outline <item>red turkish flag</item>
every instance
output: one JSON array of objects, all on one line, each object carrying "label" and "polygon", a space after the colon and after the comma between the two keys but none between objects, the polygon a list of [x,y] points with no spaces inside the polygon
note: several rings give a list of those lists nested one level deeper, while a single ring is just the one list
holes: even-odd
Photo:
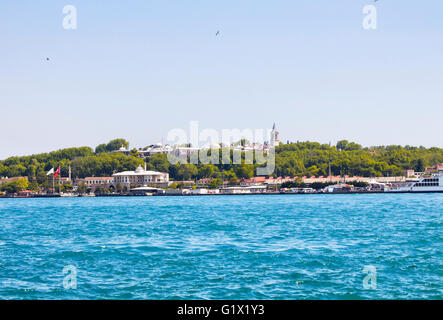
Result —
[{"label": "red turkish flag", "polygon": [[56,178],[60,173],[60,166],[58,166],[58,167],[54,174],[54,178]]}]

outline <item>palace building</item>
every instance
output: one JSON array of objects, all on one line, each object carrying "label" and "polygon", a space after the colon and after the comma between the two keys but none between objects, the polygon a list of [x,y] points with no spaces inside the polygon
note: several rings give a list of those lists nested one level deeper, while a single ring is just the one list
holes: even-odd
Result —
[{"label": "palace building", "polygon": [[140,166],[134,171],[126,171],[114,174],[113,176],[115,185],[119,184],[121,185],[130,187],[135,185],[142,186],[154,185],[160,187],[167,187],[169,184],[169,174],[160,172],[153,171],[149,171]]}]

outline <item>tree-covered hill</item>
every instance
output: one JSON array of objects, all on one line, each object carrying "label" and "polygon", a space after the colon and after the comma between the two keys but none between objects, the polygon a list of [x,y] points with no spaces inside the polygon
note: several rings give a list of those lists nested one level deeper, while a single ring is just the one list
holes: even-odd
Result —
[{"label": "tree-covered hill", "polygon": [[336,146],[331,146],[327,144],[321,144],[314,142],[302,142],[280,145],[276,150],[276,174],[283,176],[325,176],[329,174],[329,163],[332,175],[380,176],[389,176],[402,175],[404,170],[413,169],[421,173],[428,166],[443,162],[443,149],[405,146],[380,146],[367,148],[363,148],[357,144],[344,140],[338,142]]},{"label": "tree-covered hill", "polygon": [[[88,147],[70,148],[47,153],[21,157],[12,157],[0,162],[0,176],[14,177],[19,176],[28,176],[30,180],[36,180],[40,184],[47,181],[46,173],[53,167],[61,166],[62,176],[66,177],[68,173],[68,168],[71,164],[73,178],[83,178],[89,176],[110,176],[115,172],[133,170],[139,165],[143,165],[145,160],[148,169],[165,172],[169,172],[171,178],[178,180],[186,180],[206,178],[221,178],[234,182],[240,179],[252,177],[255,173],[256,165],[219,165],[169,164],[166,154],[158,154],[144,160],[133,155],[125,155],[114,151],[123,145],[127,148],[129,144],[125,139],[115,139],[108,143],[98,146],[95,151]],[[302,142],[282,144],[276,148],[274,176],[328,176],[330,167],[331,175],[384,176],[402,175],[405,169],[413,169],[420,172],[427,167],[443,162],[443,149],[406,146],[380,146],[365,148],[356,143],[344,140],[339,142],[334,146],[312,142]]]},{"label": "tree-covered hill", "polygon": [[[69,165],[71,165],[73,178],[83,178],[87,176],[109,176],[116,172],[127,170],[132,170],[139,165],[143,165],[143,159],[126,156],[120,153],[113,153],[112,151],[119,149],[123,144],[126,148],[129,144],[125,139],[115,139],[106,144],[101,145],[97,147],[95,153],[90,147],[68,148],[48,153],[17,157],[11,157],[0,162],[0,177],[6,177],[28,176],[30,180],[37,180],[39,184],[46,182],[47,178],[46,173],[52,168],[56,168],[60,166],[62,176],[67,177]],[[103,145],[105,150],[103,152]]]},{"label": "tree-covered hill", "polygon": [[94,154],[93,150],[88,147],[81,147],[79,148],[72,148],[62,149],[57,151],[27,156],[15,157],[11,157],[0,162],[0,176],[6,176],[11,177],[22,176],[35,177],[44,174],[46,177],[46,172],[53,167],[61,166],[62,170],[66,169],[67,173],[67,168],[71,161],[80,157],[84,157],[93,156]]}]

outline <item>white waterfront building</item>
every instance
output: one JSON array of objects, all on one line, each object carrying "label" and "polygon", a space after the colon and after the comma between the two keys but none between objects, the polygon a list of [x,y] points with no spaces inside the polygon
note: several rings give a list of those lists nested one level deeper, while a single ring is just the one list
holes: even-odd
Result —
[{"label": "white waterfront building", "polygon": [[142,186],[155,185],[159,187],[167,187],[169,184],[169,174],[160,172],[152,171],[148,171],[140,166],[134,171],[126,171],[118,173],[113,174],[114,182],[115,185],[119,184],[121,185],[130,187],[136,185]]}]

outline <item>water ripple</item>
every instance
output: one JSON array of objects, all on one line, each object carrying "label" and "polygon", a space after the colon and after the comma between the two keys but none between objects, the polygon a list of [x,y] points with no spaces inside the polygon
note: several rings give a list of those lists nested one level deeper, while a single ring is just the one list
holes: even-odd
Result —
[{"label": "water ripple", "polygon": [[[442,230],[443,194],[405,195],[369,195],[243,196],[68,199],[0,199],[0,299],[443,299],[443,235]],[[363,268],[368,265],[377,267],[377,290],[368,290],[363,287]],[[63,289],[64,266],[75,266],[77,273],[77,289]]]}]

